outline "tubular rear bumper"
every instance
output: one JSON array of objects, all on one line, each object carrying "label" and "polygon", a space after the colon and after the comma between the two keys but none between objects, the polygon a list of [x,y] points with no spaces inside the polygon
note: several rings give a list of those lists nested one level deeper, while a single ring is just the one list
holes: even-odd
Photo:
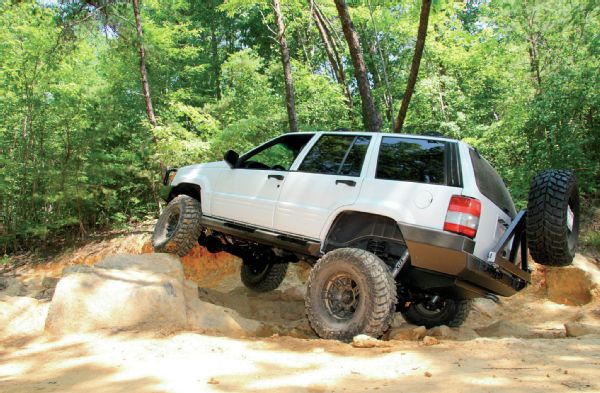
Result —
[{"label": "tubular rear bumper", "polygon": [[398,223],[411,256],[411,266],[419,271],[413,274],[415,280],[419,280],[418,286],[425,289],[439,289],[443,291],[455,292],[464,297],[476,297],[483,296],[489,292],[503,296],[510,296],[526,287],[531,280],[531,275],[529,271],[525,270],[507,260],[496,258],[496,262],[488,262],[476,257],[472,254],[476,243],[468,238],[450,233]]}]

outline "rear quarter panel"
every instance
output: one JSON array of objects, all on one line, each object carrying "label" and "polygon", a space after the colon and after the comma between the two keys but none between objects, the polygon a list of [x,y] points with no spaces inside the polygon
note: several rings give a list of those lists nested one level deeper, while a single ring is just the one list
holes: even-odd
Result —
[{"label": "rear quarter panel", "polygon": [[330,216],[321,235],[322,240],[327,236],[328,230],[335,218],[344,210],[350,210],[386,216],[398,222],[440,230],[443,230],[445,216],[451,196],[462,193],[460,188],[443,185],[380,179],[375,178],[380,143],[383,135],[377,135],[373,142],[376,148],[366,164],[367,168],[364,180],[362,184],[359,196],[352,206],[340,209]]}]

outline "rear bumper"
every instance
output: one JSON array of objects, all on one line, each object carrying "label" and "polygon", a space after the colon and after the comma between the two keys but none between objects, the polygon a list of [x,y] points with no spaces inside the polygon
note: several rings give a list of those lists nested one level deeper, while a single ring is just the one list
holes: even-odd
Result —
[{"label": "rear bumper", "polygon": [[418,271],[411,273],[411,280],[417,280],[418,288],[450,292],[459,296],[468,298],[482,296],[490,292],[502,296],[510,296],[525,288],[531,280],[531,274],[518,266],[507,261],[487,262],[473,255],[475,243],[472,239],[450,233],[399,223],[405,241],[411,257],[411,266]]}]

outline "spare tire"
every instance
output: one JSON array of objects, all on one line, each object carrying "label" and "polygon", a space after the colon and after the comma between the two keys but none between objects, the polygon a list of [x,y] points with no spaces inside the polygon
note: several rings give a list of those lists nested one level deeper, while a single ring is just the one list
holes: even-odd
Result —
[{"label": "spare tire", "polygon": [[550,266],[565,266],[571,264],[575,254],[579,232],[579,196],[576,178],[573,172],[568,170],[546,170],[535,176],[532,182],[528,200],[526,228],[527,239],[531,255],[537,263]]},{"label": "spare tire", "polygon": [[201,206],[199,201],[187,195],[179,195],[170,202],[160,215],[155,227],[152,238],[152,244],[155,252],[163,252],[175,254],[179,256],[184,256],[190,251],[197,242],[202,229],[200,224],[201,212]]}]

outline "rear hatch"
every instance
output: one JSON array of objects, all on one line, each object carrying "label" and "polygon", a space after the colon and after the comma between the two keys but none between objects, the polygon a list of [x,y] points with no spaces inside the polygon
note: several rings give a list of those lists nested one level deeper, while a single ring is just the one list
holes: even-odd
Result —
[{"label": "rear hatch", "polygon": [[[477,187],[479,191],[492,205],[494,212],[488,212],[488,216],[487,223],[481,222],[476,241],[479,243],[477,248],[476,253],[481,253],[481,247],[491,248],[502,236],[512,220],[516,215],[516,209],[509,192],[502,178],[497,172],[476,150],[469,148],[469,153],[473,168]],[[506,252],[510,251],[510,244],[506,247]]]}]

